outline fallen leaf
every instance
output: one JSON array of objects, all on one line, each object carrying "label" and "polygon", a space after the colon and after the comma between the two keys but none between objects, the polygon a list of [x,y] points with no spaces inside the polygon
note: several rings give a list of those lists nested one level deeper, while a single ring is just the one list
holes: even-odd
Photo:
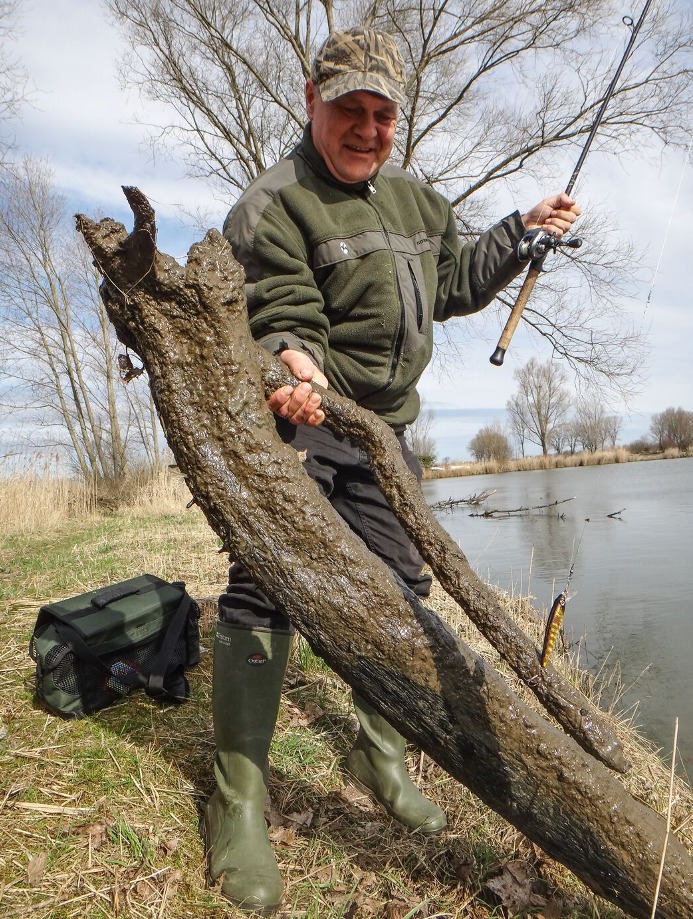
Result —
[{"label": "fallen leaf", "polygon": [[169,872],[165,875],[164,893],[164,897],[173,897],[175,894],[182,878],[182,873],[179,869]]},{"label": "fallen leaf", "polygon": [[484,879],[482,887],[495,896],[500,903],[512,915],[522,912],[528,908],[532,899],[532,889],[533,879],[529,866],[524,861],[513,861],[497,868]]},{"label": "fallen leaf", "polygon": [[159,892],[155,885],[149,880],[142,879],[136,884],[136,892],[139,899],[142,903],[147,903],[159,898]]},{"label": "fallen leaf", "polygon": [[268,832],[268,836],[271,842],[286,846],[291,846],[296,843],[297,835],[294,827],[281,826],[271,827]]},{"label": "fallen leaf", "polygon": [[314,811],[311,808],[301,813],[298,812],[287,815],[287,820],[297,825],[297,826],[310,827],[312,823],[314,815]]},{"label": "fallen leaf", "polygon": [[108,837],[108,830],[107,825],[103,822],[98,822],[77,828],[77,834],[85,836],[92,850],[97,851],[99,850]]},{"label": "fallen leaf", "polygon": [[37,886],[41,882],[46,870],[48,859],[48,854],[44,852],[37,855],[30,855],[28,860],[27,869],[27,873],[28,883],[32,886]]},{"label": "fallen leaf", "polygon": [[413,904],[411,904],[401,900],[391,900],[386,903],[382,915],[382,919],[403,919],[411,910]]},{"label": "fallen leaf", "polygon": [[177,849],[180,843],[180,839],[177,837],[169,837],[169,838],[162,840],[161,846],[165,854],[168,856],[172,855]]},{"label": "fallen leaf", "polygon": [[335,865],[332,864],[323,866],[310,876],[319,884],[324,885],[331,885],[340,880]]},{"label": "fallen leaf", "polygon": [[359,887],[361,890],[370,891],[374,890],[379,885],[379,878],[373,871],[367,871],[362,874],[360,880]]},{"label": "fallen leaf", "polygon": [[464,885],[468,885],[476,871],[476,862],[469,856],[457,856],[453,858],[451,869],[458,883]]},{"label": "fallen leaf", "polygon": [[269,799],[264,809],[264,814],[265,818],[271,827],[277,827],[284,826],[286,822],[280,811],[276,809],[276,808]]},{"label": "fallen leaf", "polygon": [[357,896],[351,905],[345,915],[353,917],[353,919],[365,919],[380,914],[382,909],[382,901],[369,897],[361,897]]},{"label": "fallen leaf", "polygon": [[310,725],[324,715],[324,710],[313,701],[309,700],[305,705],[303,709],[303,724]]}]

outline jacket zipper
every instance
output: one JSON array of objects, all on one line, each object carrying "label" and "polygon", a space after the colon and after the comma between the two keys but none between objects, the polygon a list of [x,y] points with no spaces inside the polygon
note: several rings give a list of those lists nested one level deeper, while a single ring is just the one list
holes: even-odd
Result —
[{"label": "jacket zipper", "polygon": [[408,265],[410,276],[414,290],[416,307],[417,325],[419,331],[421,331],[423,323],[423,303],[420,288],[411,262],[408,260]]},{"label": "jacket zipper", "polygon": [[[398,329],[395,341],[394,351],[388,377],[384,384],[380,387],[370,392],[376,394],[384,391],[392,385],[399,364],[404,337],[405,327],[405,309],[401,290],[396,270],[395,260],[389,238],[389,234],[375,206],[374,211],[383,231],[392,255],[396,282],[400,316]],[[365,184],[370,196],[365,200],[370,204],[370,197],[377,193],[373,183],[369,181]],[[417,305],[420,296],[417,285]]]}]

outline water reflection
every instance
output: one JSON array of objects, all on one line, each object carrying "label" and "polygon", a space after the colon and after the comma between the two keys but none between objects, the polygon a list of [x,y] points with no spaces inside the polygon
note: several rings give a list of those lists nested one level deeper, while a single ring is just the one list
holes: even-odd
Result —
[{"label": "water reflection", "polygon": [[693,578],[690,547],[693,540],[693,459],[683,459],[437,480],[423,483],[428,503],[496,489],[482,509],[504,509],[548,507],[507,518],[471,516],[476,510],[467,506],[439,514],[439,520],[457,542],[481,577],[515,594],[531,594],[538,608],[545,611],[565,584],[572,560],[575,564],[566,614],[566,633],[576,641],[583,637],[584,661],[594,672],[606,662],[620,662],[624,686],[631,687],[623,699],[623,708],[639,702],[638,722],[645,733],[667,752],[671,750],[675,716],[679,717],[679,753],[686,759],[689,775],[693,774],[693,671],[688,660],[693,643],[693,616],[689,615]]}]

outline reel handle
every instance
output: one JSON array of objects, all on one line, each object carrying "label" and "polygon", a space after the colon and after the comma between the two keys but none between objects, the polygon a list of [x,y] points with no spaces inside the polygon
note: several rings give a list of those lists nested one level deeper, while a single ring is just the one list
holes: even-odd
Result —
[{"label": "reel handle", "polygon": [[490,358],[490,362],[496,366],[502,366],[505,354],[519,322],[523,311],[541,272],[543,258],[531,264],[517,298],[501,335],[495,352]]},{"label": "reel handle", "polygon": [[582,244],[582,240],[576,237],[566,240],[556,238],[538,228],[527,233],[518,245],[517,256],[522,260],[531,259],[531,264],[517,298],[498,342],[498,346],[489,360],[494,366],[501,366],[504,361],[505,353],[511,341],[520,319],[538,278],[541,273],[544,260],[549,251],[555,251],[558,247],[579,248]]}]

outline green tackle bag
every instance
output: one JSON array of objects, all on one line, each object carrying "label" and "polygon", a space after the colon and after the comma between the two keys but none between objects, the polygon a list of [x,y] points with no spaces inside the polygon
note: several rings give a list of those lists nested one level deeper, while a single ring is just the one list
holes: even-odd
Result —
[{"label": "green tackle bag", "polygon": [[147,573],[117,584],[44,606],[40,609],[29,647],[29,654],[36,664],[35,696],[51,711],[61,716],[79,718],[108,706],[139,687],[158,701],[180,703],[190,696],[184,669],[199,662],[199,610],[181,582],[170,583]]}]

